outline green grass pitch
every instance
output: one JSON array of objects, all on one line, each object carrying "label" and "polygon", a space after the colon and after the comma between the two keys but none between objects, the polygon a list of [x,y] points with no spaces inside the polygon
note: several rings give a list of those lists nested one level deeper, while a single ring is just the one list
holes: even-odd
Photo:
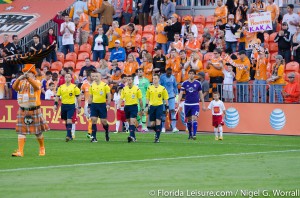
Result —
[{"label": "green grass pitch", "polygon": [[17,136],[13,130],[0,130],[0,197],[27,197],[31,198],[38,197],[100,197],[109,198],[113,197],[122,198],[176,197],[177,195],[199,197],[211,197],[201,193],[210,192],[227,194],[219,197],[251,197],[251,193],[257,197],[263,197],[263,192],[270,197],[280,197],[273,194],[273,190],[279,190],[286,191],[300,189],[300,150],[299,137],[285,136],[271,136],[224,134],[224,141],[215,141],[213,134],[198,134],[195,141],[187,140],[187,134],[161,134],[161,143],[153,144],[154,133],[137,133],[137,142],[128,144],[126,139],[127,133],[111,134],[111,142],[104,142],[104,133],[98,133],[98,143],[90,143],[83,132],[77,132],[75,141],[64,143],[65,132],[59,131],[52,131],[44,133],[46,150],[46,156],[38,157],[38,143],[34,136],[27,136],[23,158],[14,158],[9,155],[17,148]]}]

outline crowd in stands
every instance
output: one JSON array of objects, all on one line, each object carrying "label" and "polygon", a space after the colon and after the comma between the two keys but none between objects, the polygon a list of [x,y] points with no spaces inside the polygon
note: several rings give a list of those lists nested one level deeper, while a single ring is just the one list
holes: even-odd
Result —
[{"label": "crowd in stands", "polygon": [[[171,68],[178,85],[188,78],[188,71],[192,69],[197,70],[199,81],[209,86],[204,92],[206,102],[210,100],[213,89],[218,90],[225,101],[274,103],[278,102],[299,103],[300,87],[300,76],[299,72],[300,56],[300,16],[294,12],[294,6],[290,4],[287,8],[287,13],[281,16],[277,5],[271,0],[264,2],[257,0],[253,3],[249,3],[245,0],[227,0],[225,6],[221,0],[217,0],[214,15],[205,17],[201,15],[195,16],[180,16],[175,13],[175,3],[168,0],[136,0],[136,15],[133,10],[133,0],[106,1],[84,0],[76,1],[69,11],[60,12],[52,19],[57,25],[58,33],[54,33],[54,28],[50,28],[46,35],[34,35],[33,43],[28,50],[37,51],[50,45],[57,44],[57,50],[50,53],[47,58],[36,63],[38,73],[37,78],[42,81],[42,99],[48,99],[55,95],[55,91],[66,72],[71,72],[75,83],[81,85],[86,78],[86,70],[95,69],[100,72],[103,80],[116,90],[119,83],[126,81],[126,76],[136,74],[138,68],[143,68],[145,77],[151,82],[153,73],[164,74],[167,68]],[[10,91],[10,87],[20,73],[21,65],[10,65],[0,69],[0,99],[7,98],[17,99],[16,93]],[[247,13],[262,12],[271,11],[273,30],[263,32],[248,32]],[[17,36],[12,36],[12,43],[9,38],[5,33],[1,46],[1,58],[22,52]],[[100,25],[96,24],[100,21]]]}]

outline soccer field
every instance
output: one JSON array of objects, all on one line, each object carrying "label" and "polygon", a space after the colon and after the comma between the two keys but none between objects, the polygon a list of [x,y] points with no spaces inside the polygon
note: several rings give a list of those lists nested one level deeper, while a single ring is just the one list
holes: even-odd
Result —
[{"label": "soccer field", "polygon": [[[213,195],[223,197],[249,197],[256,192],[259,198],[264,196],[275,197],[276,190],[282,190],[282,193],[300,188],[300,137],[284,136],[232,135],[225,134],[224,141],[215,141],[213,134],[198,134],[197,140],[187,140],[187,134],[161,134],[161,143],[153,144],[154,133],[137,134],[137,143],[127,143],[126,133],[111,134],[111,142],[104,142],[104,133],[98,133],[98,143],[90,143],[83,132],[77,132],[75,141],[64,143],[65,132],[53,131],[45,133],[46,156],[38,157],[38,143],[34,136],[28,136],[25,147],[23,158],[14,158],[9,155],[17,148],[17,136],[13,130],[0,130],[0,197],[53,197],[117,197],[124,198],[175,197],[179,195],[186,197],[209,197]],[[209,195],[204,193],[213,193]]]}]

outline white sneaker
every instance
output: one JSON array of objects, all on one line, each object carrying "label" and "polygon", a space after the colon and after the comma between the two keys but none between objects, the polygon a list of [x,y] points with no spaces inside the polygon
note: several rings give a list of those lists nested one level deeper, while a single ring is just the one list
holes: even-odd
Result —
[{"label": "white sneaker", "polygon": [[161,132],[164,133],[166,132],[166,129],[164,128],[162,128]]},{"label": "white sneaker", "polygon": [[147,127],[143,128],[142,127],[142,132],[148,132],[149,131]]},{"label": "white sneaker", "polygon": [[174,133],[180,132],[179,131],[176,127],[171,131]]}]

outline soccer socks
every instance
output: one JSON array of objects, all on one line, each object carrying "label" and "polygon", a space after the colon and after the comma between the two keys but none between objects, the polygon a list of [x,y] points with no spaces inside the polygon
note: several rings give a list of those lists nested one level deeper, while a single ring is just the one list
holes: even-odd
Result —
[{"label": "soccer socks", "polygon": [[72,123],[72,127],[71,132],[73,139],[75,137],[76,125],[75,123]]},{"label": "soccer socks", "polygon": [[72,131],[72,124],[66,124],[67,132],[67,137],[72,138],[71,129]]},{"label": "soccer socks", "polygon": [[129,125],[130,136],[135,138],[135,125]]},{"label": "soccer socks", "polygon": [[92,132],[92,121],[89,117],[88,122],[88,134],[91,134]]},{"label": "soccer socks", "polygon": [[220,137],[223,137],[223,127],[221,126],[219,126],[219,129]]},{"label": "soccer socks", "polygon": [[187,124],[188,131],[189,133],[189,137],[190,137],[194,136],[192,134],[192,123],[188,121]]},{"label": "soccer socks", "polygon": [[156,135],[156,139],[159,139],[160,138],[161,130],[161,125],[156,125],[155,127]]},{"label": "soccer socks", "polygon": [[215,127],[214,130],[215,137],[218,137],[218,128]]},{"label": "soccer socks", "polygon": [[171,111],[171,125],[172,129],[175,129],[176,127],[176,122],[175,111]]},{"label": "soccer socks", "polygon": [[37,140],[39,143],[40,148],[44,148],[44,136],[43,135],[39,135],[41,136],[37,137]]},{"label": "soccer socks", "polygon": [[24,147],[26,138],[27,137],[23,135],[19,135],[18,138],[18,150],[23,157],[24,151]]},{"label": "soccer socks", "polygon": [[96,124],[92,124],[92,134],[93,138],[96,138],[97,126]]},{"label": "soccer socks", "polygon": [[124,122],[125,128],[127,130],[129,130],[129,123],[128,122]]},{"label": "soccer socks", "polygon": [[120,121],[118,119],[116,122],[116,132],[118,132],[120,125]]},{"label": "soccer socks", "polygon": [[107,124],[105,125],[103,125],[103,128],[105,129],[105,133],[107,136],[109,132],[108,131],[109,129],[109,125]]},{"label": "soccer socks", "polygon": [[196,136],[198,124],[197,121],[192,121],[193,127],[193,136]]},{"label": "soccer socks", "polygon": [[147,120],[147,116],[145,115],[143,115],[141,120],[142,122],[142,128],[146,128],[147,127],[146,124]]}]

